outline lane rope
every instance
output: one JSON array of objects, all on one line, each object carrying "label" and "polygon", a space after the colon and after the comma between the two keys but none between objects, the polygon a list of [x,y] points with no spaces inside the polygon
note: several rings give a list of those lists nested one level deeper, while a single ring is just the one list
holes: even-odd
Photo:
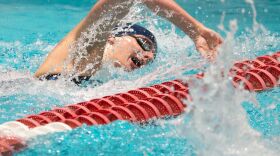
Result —
[{"label": "lane rope", "polygon": [[[163,118],[167,116],[176,116],[182,114],[187,106],[187,101],[191,101],[191,97],[189,93],[188,84],[180,80],[174,80],[147,87],[145,87],[129,91],[125,93],[121,93],[101,98],[69,105],[65,107],[42,112],[36,115],[30,115],[18,120],[4,123],[0,125],[0,155],[10,155],[14,152],[26,147],[26,141],[39,135],[43,135],[51,133],[66,131],[82,126],[84,124],[91,126],[92,125],[97,125],[108,124],[117,120],[126,120],[132,122],[146,122],[151,119],[159,118]],[[261,91],[275,87],[279,85],[280,75],[280,52],[277,52],[271,56],[267,55],[258,57],[254,60],[245,60],[240,62],[236,62],[231,69],[229,74],[232,78],[232,82],[235,87],[243,88],[250,91]],[[203,73],[195,76],[201,80],[204,76],[204,75]]]}]

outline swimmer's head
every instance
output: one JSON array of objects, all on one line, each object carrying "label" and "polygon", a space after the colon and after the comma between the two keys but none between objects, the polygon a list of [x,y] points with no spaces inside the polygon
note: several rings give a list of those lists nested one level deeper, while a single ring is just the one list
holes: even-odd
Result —
[{"label": "swimmer's head", "polygon": [[154,60],[157,50],[157,44],[155,36],[151,32],[145,28],[141,26],[134,24],[126,24],[123,26],[119,26],[114,28],[111,35],[108,39],[106,47],[104,53],[104,60],[113,60],[116,66],[120,66],[124,67],[128,70],[132,70],[143,66]]}]

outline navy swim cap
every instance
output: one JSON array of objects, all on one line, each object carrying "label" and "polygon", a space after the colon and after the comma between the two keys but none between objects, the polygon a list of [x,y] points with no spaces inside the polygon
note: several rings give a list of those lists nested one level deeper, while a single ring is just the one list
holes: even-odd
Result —
[{"label": "navy swim cap", "polygon": [[139,25],[135,24],[128,23],[123,26],[116,26],[113,30],[113,35],[119,37],[129,35],[142,35],[146,37],[152,41],[155,51],[154,51],[156,54],[157,50],[157,42],[155,37],[152,32],[151,32],[145,28]]}]

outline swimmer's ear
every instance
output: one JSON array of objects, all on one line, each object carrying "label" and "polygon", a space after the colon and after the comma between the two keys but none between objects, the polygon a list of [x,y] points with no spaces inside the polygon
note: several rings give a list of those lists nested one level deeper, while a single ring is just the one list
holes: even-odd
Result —
[{"label": "swimmer's ear", "polygon": [[107,40],[107,42],[111,45],[113,45],[115,42],[115,37],[111,36],[109,36]]}]

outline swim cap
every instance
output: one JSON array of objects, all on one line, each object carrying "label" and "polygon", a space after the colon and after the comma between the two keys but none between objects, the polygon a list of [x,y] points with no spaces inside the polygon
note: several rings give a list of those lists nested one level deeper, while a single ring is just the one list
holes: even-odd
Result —
[{"label": "swim cap", "polygon": [[135,24],[127,23],[127,24],[119,26],[116,26],[113,30],[113,35],[119,37],[129,35],[142,35],[146,37],[152,41],[155,50],[154,53],[158,52],[157,51],[157,42],[155,37],[152,32],[151,32],[145,28],[139,25]]}]

